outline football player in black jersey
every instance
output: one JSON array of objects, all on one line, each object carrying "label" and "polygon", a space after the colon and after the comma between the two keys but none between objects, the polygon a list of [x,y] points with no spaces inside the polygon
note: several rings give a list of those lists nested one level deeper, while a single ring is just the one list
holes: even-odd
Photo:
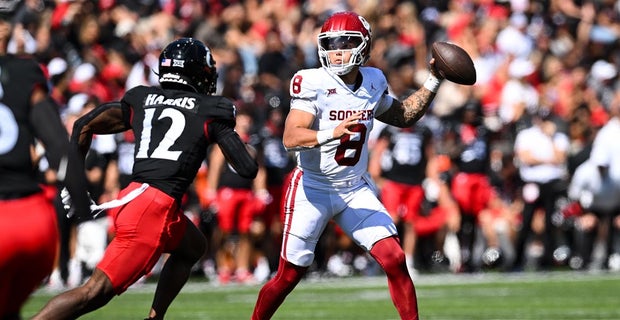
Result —
[{"label": "football player in black jersey", "polygon": [[11,31],[11,24],[7,13],[3,11],[0,15],[0,284],[0,319],[19,319],[21,307],[29,296],[52,271],[58,243],[57,220],[53,200],[43,193],[37,173],[39,169],[33,157],[34,146],[37,140],[45,146],[45,155],[51,168],[57,170],[57,180],[65,185],[73,197],[77,212],[90,212],[83,166],[81,167],[77,148],[70,148],[68,134],[60,118],[57,106],[49,96],[47,81],[42,70],[37,62],[31,58],[4,54]]},{"label": "football player in black jersey", "polygon": [[211,51],[201,42],[187,37],[172,41],[162,52],[159,61],[159,80],[162,88],[140,86],[127,91],[121,101],[104,104],[76,121],[71,139],[72,143],[77,144],[85,156],[93,134],[112,134],[132,129],[136,138],[132,182],[120,192],[117,201],[121,205],[110,212],[114,219],[115,236],[92,276],[84,285],[54,297],[33,319],[72,319],[101,307],[149,272],[163,252],[171,254],[163,267],[148,319],[162,319],[170,304],[187,281],[192,267],[205,252],[206,240],[200,231],[184,215],[179,207],[183,195],[193,180],[205,156],[209,144],[217,143],[230,163],[242,177],[255,178],[259,166],[235,131],[235,108],[231,101],[221,96],[214,96],[217,74]]}]

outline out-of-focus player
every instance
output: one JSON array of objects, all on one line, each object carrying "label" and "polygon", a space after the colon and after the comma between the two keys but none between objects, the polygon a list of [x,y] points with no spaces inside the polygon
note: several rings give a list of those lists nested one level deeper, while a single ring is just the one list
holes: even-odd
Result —
[{"label": "out-of-focus player", "polygon": [[422,184],[427,176],[427,165],[435,154],[435,150],[430,129],[419,122],[410,128],[398,128],[391,126],[386,127],[381,133],[373,149],[370,160],[369,169],[372,178],[378,184],[380,191],[380,199],[390,214],[396,226],[401,228],[400,237],[410,273],[414,275],[414,260],[416,244],[416,238],[414,220],[420,215],[424,198],[424,190]]},{"label": "out-of-focus player", "polygon": [[317,242],[329,221],[333,219],[345,233],[376,260],[386,273],[392,301],[402,319],[419,319],[416,293],[405,262],[405,256],[398,240],[396,228],[389,214],[377,197],[377,191],[368,172],[368,138],[375,119],[399,127],[410,127],[425,113],[442,81],[434,68],[434,60],[430,60],[431,72],[424,86],[401,102],[387,94],[387,80],[379,69],[362,66],[368,61],[371,47],[371,26],[364,18],[353,12],[339,12],[330,16],[324,23],[318,37],[318,52],[322,67],[298,71],[291,80],[290,93],[292,98],[290,111],[286,119],[283,141],[286,148],[297,151],[297,167],[293,172],[285,197],[285,219],[281,255],[277,274],[263,286],[259,293],[252,317],[253,320],[270,319],[287,296],[301,280],[313,260]]},{"label": "out-of-focus player", "polygon": [[256,156],[259,167],[256,178],[250,179],[242,177],[227,165],[224,156],[218,147],[214,146],[209,155],[207,182],[213,188],[207,193],[214,196],[211,206],[217,208],[216,218],[218,223],[220,235],[216,245],[217,249],[216,260],[219,283],[223,285],[228,284],[232,281],[244,284],[254,284],[256,280],[252,272],[252,262],[255,251],[255,235],[252,231],[252,226],[263,215],[269,195],[266,189],[266,174],[262,161],[262,149],[258,147],[258,138],[252,131],[253,119],[249,113],[242,111],[237,114],[237,123],[235,130],[243,141],[256,150]]},{"label": "out-of-focus player", "polygon": [[6,54],[6,46],[11,34],[10,13],[2,12],[0,16],[0,319],[20,319],[20,310],[27,298],[52,271],[58,244],[57,218],[52,200],[42,190],[37,177],[37,166],[33,162],[32,151],[37,140],[43,144],[50,167],[56,170],[58,180],[65,185],[75,200],[76,213],[89,213],[89,200],[86,193],[86,180],[83,167],[79,160],[77,149],[69,146],[68,134],[61,121],[57,106],[49,96],[47,81],[38,63],[32,58]]},{"label": "out-of-focus player", "polygon": [[82,286],[58,295],[47,303],[33,319],[73,319],[103,306],[149,272],[164,252],[171,253],[162,270],[148,319],[163,319],[167,309],[187,281],[192,267],[205,252],[206,241],[203,235],[180,210],[181,199],[194,179],[211,143],[217,143],[230,163],[240,175],[249,178],[255,177],[258,169],[256,161],[248,152],[245,145],[234,130],[236,111],[230,100],[220,96],[214,96],[217,74],[211,51],[202,42],[189,38],[182,38],[169,43],[161,53],[159,60],[159,80],[162,88],[139,86],[126,92],[121,101],[101,105],[76,121],[71,141],[79,146],[84,156],[88,151],[93,134],[111,134],[133,129],[136,139],[135,158],[131,183],[119,193],[117,207],[109,213],[114,217],[115,236],[89,280]]}]

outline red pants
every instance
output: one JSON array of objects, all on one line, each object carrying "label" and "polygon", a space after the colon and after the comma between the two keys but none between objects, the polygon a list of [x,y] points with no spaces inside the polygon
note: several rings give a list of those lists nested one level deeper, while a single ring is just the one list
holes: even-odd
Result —
[{"label": "red pants", "polygon": [[257,213],[261,208],[259,201],[255,198],[252,190],[244,189],[222,188],[218,190],[217,201],[218,212],[216,216],[218,221],[219,228],[223,231],[229,233],[235,230],[241,233],[247,233],[254,218]]},{"label": "red pants", "polygon": [[52,201],[42,192],[21,199],[9,200],[0,200],[0,319],[9,314],[18,314],[22,306],[29,296],[53,270],[53,265],[58,246],[58,234],[56,213]]},{"label": "red pants", "polygon": [[483,174],[469,173],[464,173],[460,172],[455,176],[452,182],[451,189],[452,193],[460,208],[463,214],[467,214],[477,216],[480,211],[486,208],[495,191],[490,184],[487,176]]},{"label": "red pants", "polygon": [[416,235],[421,237],[431,235],[439,231],[446,223],[448,216],[448,210],[441,207],[433,208],[428,216],[416,216],[412,222]]},{"label": "red pants", "polygon": [[[110,213],[114,220],[115,237],[109,245],[102,259],[96,267],[102,270],[111,281],[116,293],[120,294],[141,277],[151,271],[163,252],[173,251],[179,244],[184,235],[189,220],[180,210],[177,203],[172,197],[153,187],[149,187],[135,199],[120,207],[112,209]],[[119,199],[134,189],[139,188],[140,184],[133,182],[119,193]]]},{"label": "red pants", "polygon": [[391,181],[385,181],[381,191],[381,200],[393,219],[401,218],[405,221],[411,222],[419,214],[419,210],[424,196],[424,192],[421,185],[414,185],[399,183]]},{"label": "red pants", "polygon": [[433,208],[427,216],[420,215],[420,210],[424,197],[424,191],[421,185],[411,185],[399,183],[391,181],[386,181],[383,186],[381,196],[383,202],[386,208],[393,218],[400,214],[403,220],[413,225],[415,231],[418,236],[424,236],[432,234],[440,230],[445,224],[447,220],[447,210],[440,207]]}]

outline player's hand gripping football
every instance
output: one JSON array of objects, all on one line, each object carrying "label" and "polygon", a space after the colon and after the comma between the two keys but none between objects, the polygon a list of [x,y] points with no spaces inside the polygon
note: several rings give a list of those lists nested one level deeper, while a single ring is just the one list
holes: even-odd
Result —
[{"label": "player's hand gripping football", "polygon": [[439,80],[443,80],[445,78],[442,72],[437,67],[435,58],[431,58],[431,59],[429,62],[429,69],[432,75],[439,79]]},{"label": "player's hand gripping football", "polygon": [[[60,194],[62,203],[63,203],[63,207],[67,212],[67,216],[68,218],[72,217],[75,213],[75,211],[72,207],[72,202],[71,197],[66,187],[63,187]],[[97,204],[91,197],[89,192],[88,196],[90,200],[90,205],[91,213],[93,217],[99,214],[102,210],[97,208]]]}]

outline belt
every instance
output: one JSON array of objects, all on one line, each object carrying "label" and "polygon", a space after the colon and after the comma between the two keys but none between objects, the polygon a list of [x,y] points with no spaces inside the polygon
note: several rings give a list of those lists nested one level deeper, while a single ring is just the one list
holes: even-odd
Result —
[{"label": "belt", "polygon": [[98,205],[93,203],[90,207],[92,213],[95,218],[104,210],[115,208],[126,204],[138,197],[141,194],[149,187],[149,184],[143,183],[140,187],[131,191],[119,199],[115,199]]},{"label": "belt", "polygon": [[351,187],[356,185],[360,183],[360,181],[364,178],[360,177],[356,177],[348,180],[336,182],[330,182],[332,186],[338,188],[342,188]]}]

